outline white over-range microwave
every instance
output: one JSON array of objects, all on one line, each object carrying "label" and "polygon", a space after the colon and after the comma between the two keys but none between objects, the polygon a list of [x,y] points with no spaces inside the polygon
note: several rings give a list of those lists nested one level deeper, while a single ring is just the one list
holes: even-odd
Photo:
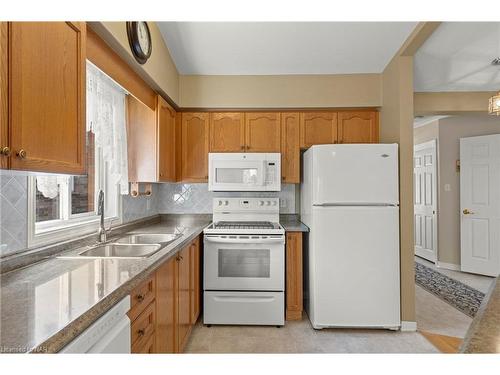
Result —
[{"label": "white over-range microwave", "polygon": [[281,153],[209,153],[209,166],[208,189],[211,191],[280,191],[281,187]]}]

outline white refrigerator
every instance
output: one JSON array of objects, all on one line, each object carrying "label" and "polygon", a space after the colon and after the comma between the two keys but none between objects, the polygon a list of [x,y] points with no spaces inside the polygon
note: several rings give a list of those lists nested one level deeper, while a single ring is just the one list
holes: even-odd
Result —
[{"label": "white refrigerator", "polygon": [[303,154],[303,181],[301,185],[301,219],[310,229],[304,255],[305,307],[314,329],[332,327],[354,327],[398,329],[400,325],[400,281],[399,234],[398,151],[398,144],[337,144],[313,146]]}]

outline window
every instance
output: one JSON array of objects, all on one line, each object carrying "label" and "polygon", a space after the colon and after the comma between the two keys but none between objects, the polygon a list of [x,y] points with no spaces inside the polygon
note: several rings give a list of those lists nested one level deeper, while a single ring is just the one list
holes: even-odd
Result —
[{"label": "window", "polygon": [[29,176],[29,200],[28,219],[30,227],[28,241],[30,247],[58,241],[96,231],[99,224],[97,213],[97,200],[99,189],[105,192],[105,220],[106,228],[121,221],[121,204],[120,193],[128,195],[128,181],[126,153],[125,110],[125,91],[113,81],[91,64],[87,62],[87,121],[86,142],[87,174],[75,176],[42,174]]}]

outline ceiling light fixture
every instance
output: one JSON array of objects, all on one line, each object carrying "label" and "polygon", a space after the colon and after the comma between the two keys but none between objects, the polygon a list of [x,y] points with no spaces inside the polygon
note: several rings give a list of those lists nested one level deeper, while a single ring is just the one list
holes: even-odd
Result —
[{"label": "ceiling light fixture", "polygon": [[500,92],[490,98],[489,101],[489,114],[499,116],[500,114]]},{"label": "ceiling light fixture", "polygon": [[[500,93],[499,91],[496,95],[492,96],[489,100],[489,114],[499,116],[500,114]],[[492,60],[491,64],[495,66],[499,66],[500,64],[500,57],[498,57],[493,60]]]}]

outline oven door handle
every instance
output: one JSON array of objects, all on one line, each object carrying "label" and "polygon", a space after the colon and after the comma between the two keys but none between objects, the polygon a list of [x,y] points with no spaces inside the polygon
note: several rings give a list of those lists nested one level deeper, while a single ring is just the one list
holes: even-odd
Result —
[{"label": "oven door handle", "polygon": [[236,238],[232,239],[228,238],[208,237],[205,237],[204,240],[211,243],[226,243],[239,244],[237,243],[244,244],[267,244],[271,243],[278,244],[284,244],[286,239],[282,238],[268,238],[264,239],[248,238]]}]

